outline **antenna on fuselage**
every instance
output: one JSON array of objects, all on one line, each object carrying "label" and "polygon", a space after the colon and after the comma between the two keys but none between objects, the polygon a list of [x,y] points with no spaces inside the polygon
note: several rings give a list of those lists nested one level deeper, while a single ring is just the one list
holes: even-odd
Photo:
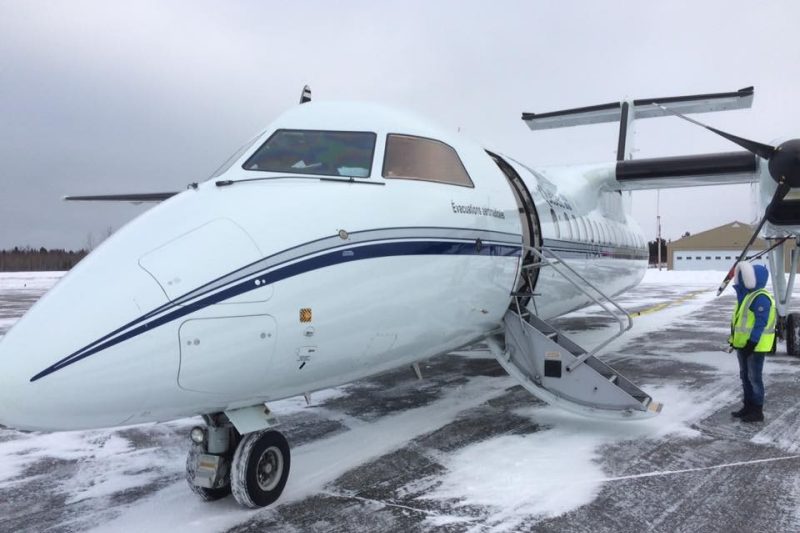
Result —
[{"label": "antenna on fuselage", "polygon": [[299,104],[303,104],[311,101],[311,90],[309,86],[305,85],[302,91],[300,100]]}]

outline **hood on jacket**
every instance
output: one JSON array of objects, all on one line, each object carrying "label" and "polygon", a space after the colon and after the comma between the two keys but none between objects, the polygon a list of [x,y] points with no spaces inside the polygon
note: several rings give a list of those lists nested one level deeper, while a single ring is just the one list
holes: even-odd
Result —
[{"label": "hood on jacket", "polygon": [[748,262],[741,262],[736,265],[736,276],[737,284],[749,291],[754,290],[765,288],[769,277],[768,269],[762,265],[754,265]]},{"label": "hood on jacket", "polygon": [[761,289],[766,287],[767,282],[769,278],[769,273],[767,267],[763,265],[755,265],[754,268],[756,280],[755,289]]}]

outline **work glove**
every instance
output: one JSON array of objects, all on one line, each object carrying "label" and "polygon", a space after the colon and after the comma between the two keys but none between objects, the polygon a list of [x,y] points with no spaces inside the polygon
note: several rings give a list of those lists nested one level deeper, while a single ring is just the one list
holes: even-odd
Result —
[{"label": "work glove", "polygon": [[754,353],[755,347],[758,344],[749,339],[745,346],[741,349],[741,353],[746,357],[751,355]]}]

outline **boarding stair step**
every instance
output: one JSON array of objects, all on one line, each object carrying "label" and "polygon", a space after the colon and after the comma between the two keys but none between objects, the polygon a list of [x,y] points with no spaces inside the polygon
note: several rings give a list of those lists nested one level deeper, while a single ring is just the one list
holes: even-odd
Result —
[{"label": "boarding stair step", "polygon": [[520,315],[514,310],[508,310],[504,318],[505,328],[505,355],[497,358],[502,366],[528,390],[539,398],[570,410],[613,418],[625,418],[651,416],[660,410],[660,404],[655,403],[647,394],[611,367],[594,356],[586,357],[583,363],[576,364],[587,352],[550,324],[529,312]]}]

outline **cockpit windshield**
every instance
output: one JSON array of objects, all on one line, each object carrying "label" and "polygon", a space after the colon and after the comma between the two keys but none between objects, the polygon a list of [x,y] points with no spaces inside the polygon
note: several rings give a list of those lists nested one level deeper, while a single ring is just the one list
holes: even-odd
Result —
[{"label": "cockpit windshield", "polygon": [[314,130],[277,130],[243,165],[244,170],[278,172],[282,173],[356,177],[369,177],[371,169],[377,134],[369,132],[320,131]]}]

